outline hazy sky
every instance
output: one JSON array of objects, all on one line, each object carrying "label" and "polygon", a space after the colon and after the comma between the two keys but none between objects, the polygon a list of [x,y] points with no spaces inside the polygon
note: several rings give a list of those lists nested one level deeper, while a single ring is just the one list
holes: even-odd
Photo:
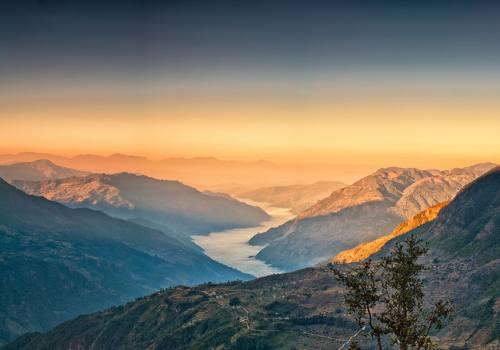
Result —
[{"label": "hazy sky", "polygon": [[451,166],[486,160],[500,162],[500,8],[494,2],[474,1],[356,1],[69,1],[59,0],[21,1],[0,4],[0,152],[45,151],[67,154],[120,152],[152,156],[212,156],[237,159],[267,159],[281,161],[369,162],[384,165]]}]

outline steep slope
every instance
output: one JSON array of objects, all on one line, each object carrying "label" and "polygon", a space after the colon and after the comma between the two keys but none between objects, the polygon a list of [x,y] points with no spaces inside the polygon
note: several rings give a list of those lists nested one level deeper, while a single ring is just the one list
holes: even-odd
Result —
[{"label": "steep slope", "polygon": [[37,181],[51,179],[58,179],[76,176],[85,176],[90,174],[89,172],[81,171],[69,168],[61,167],[46,159],[34,160],[36,161],[17,163],[6,165],[0,165],[0,177],[7,181],[18,180]]},{"label": "steep slope", "polygon": [[442,334],[462,345],[484,344],[496,339],[496,348],[500,348],[500,315],[499,311],[500,299],[500,167],[497,167],[462,189],[451,203],[443,208],[435,220],[388,242],[380,252],[374,255],[374,258],[387,253],[395,243],[400,241],[410,234],[415,234],[429,243],[430,253],[426,260],[430,266],[425,277],[429,282],[430,293],[434,298],[445,297],[450,298],[454,304],[455,312],[452,322]]},{"label": "steep slope", "polygon": [[320,201],[315,205],[299,214],[296,219],[281,226],[255,236],[249,243],[259,245],[267,245],[256,257],[282,269],[291,270],[308,266],[327,259],[343,250],[352,248],[360,243],[373,240],[391,231],[399,224],[431,206],[450,199],[465,185],[482,174],[495,166],[490,163],[486,163],[449,171],[431,170],[422,170],[411,168],[387,168],[381,169],[349,186],[333,192],[330,196]]},{"label": "steep slope", "polygon": [[220,281],[250,278],[246,275],[212,260],[201,252],[156,230],[118,219],[114,219],[100,212],[87,209],[72,209],[40,197],[29,196],[0,179],[0,300],[0,344],[26,331],[44,330],[79,314],[93,311],[129,300],[166,286],[180,284],[194,284],[206,281]]},{"label": "steep slope", "polygon": [[[339,349],[347,339],[358,331],[358,327],[346,313],[342,300],[342,291],[328,267],[314,267],[286,274],[269,276],[248,282],[219,285],[203,285],[192,288],[176,288],[156,293],[135,302],[69,321],[44,334],[31,334],[21,338],[5,349],[67,349],[71,348],[128,349],[289,349],[293,348],[318,349],[327,345]],[[423,277],[427,300],[434,301],[440,298],[451,300],[455,309],[452,322],[432,338],[443,348],[496,349],[500,347],[498,328],[500,317],[498,310],[499,299],[500,245],[500,169],[496,169],[462,190],[450,204],[443,208],[436,219],[390,241],[375,257],[385,254],[395,243],[410,234],[418,235],[429,243],[430,253],[424,262],[429,268]],[[368,348],[374,341],[369,336],[363,337],[362,333],[357,339],[363,348]]]},{"label": "steep slope", "polygon": [[347,186],[346,184],[336,181],[321,181],[312,184],[302,185],[277,186],[273,187],[265,187],[241,193],[237,196],[241,198],[246,198],[261,202],[272,204],[273,206],[285,208],[291,208],[294,213],[298,213],[314,205],[317,201],[326,197],[334,191]]},{"label": "steep slope", "polygon": [[267,214],[259,208],[245,204],[231,198],[225,198],[202,193],[177,181],[158,180],[153,178],[125,173],[110,175],[96,174],[85,177],[76,177],[58,180],[52,180],[37,182],[15,181],[17,187],[30,194],[39,195],[72,207],[86,207],[100,210],[117,217],[133,220],[144,220],[142,224],[152,223],[165,226],[174,231],[191,234],[199,234],[231,228],[253,226],[267,219]]},{"label": "steep slope", "polygon": [[443,202],[424,210],[410,219],[400,224],[389,234],[374,240],[374,241],[362,243],[355,247],[341,252],[331,259],[331,263],[349,263],[361,261],[378,252],[387,242],[435,219],[442,208],[448,204],[448,202]]}]

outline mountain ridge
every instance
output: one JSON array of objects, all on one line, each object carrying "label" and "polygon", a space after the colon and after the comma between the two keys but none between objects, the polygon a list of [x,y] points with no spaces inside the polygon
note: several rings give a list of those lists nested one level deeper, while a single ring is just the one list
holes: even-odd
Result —
[{"label": "mountain ridge", "polygon": [[151,177],[123,172],[115,174],[94,174],[83,177],[76,177],[38,182],[14,181],[15,186],[30,194],[42,195],[51,200],[55,200],[72,207],[85,207],[97,209],[105,212],[110,215],[125,219],[134,219],[141,218],[180,233],[191,234],[204,234],[209,232],[232,228],[254,226],[270,217],[262,209],[239,202],[233,199],[205,194],[176,180],[159,180]]}]

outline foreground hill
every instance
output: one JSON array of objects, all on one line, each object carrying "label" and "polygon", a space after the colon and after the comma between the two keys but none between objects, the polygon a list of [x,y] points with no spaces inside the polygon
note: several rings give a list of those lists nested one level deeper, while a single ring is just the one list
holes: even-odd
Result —
[{"label": "foreground hill", "polygon": [[[5,349],[213,349],[300,349],[339,348],[347,339],[358,331],[358,327],[348,316],[342,302],[342,291],[328,267],[316,267],[285,274],[270,276],[243,283],[206,285],[190,288],[180,287],[159,292],[128,304],[66,322],[45,334],[36,333],[22,337]],[[433,338],[442,347],[495,349],[499,347],[499,292],[498,277],[500,270],[500,169],[496,169],[462,190],[448,206],[441,210],[437,218],[407,233],[416,235],[428,241],[430,250],[425,262],[430,267],[423,276],[429,301],[439,298],[451,299],[455,308],[453,321]],[[363,337],[363,333],[357,338],[363,349],[369,349],[372,343],[370,337]],[[403,239],[403,235],[390,241],[375,257],[385,254],[395,241]]]},{"label": "foreground hill", "polygon": [[381,169],[349,186],[336,191],[310,208],[299,214],[297,218],[269,231],[256,235],[249,243],[257,245],[267,245],[256,257],[284,270],[291,270],[308,266],[328,259],[341,251],[352,248],[363,242],[370,241],[390,232],[399,224],[431,206],[451,199],[464,186],[494,167],[490,162],[465,168],[454,169],[449,171],[431,170],[422,170],[411,168],[387,168]]},{"label": "foreground hill", "polygon": [[49,160],[43,159],[33,161],[17,163],[6,165],[0,165],[0,177],[7,181],[18,180],[37,181],[51,179],[58,179],[76,176],[85,176],[90,174],[89,172],[81,171],[69,168],[58,166]]},{"label": "foreground hill", "polygon": [[0,179],[0,344],[28,331],[45,330],[71,317],[125,302],[133,298],[170,285],[185,284],[191,285],[207,281],[223,281],[237,279],[247,279],[251,277],[214,261],[198,250],[161,232],[134,223],[112,218],[103,213],[87,209],[72,209],[40,197],[29,196]]},{"label": "foreground hill", "polygon": [[48,199],[60,202],[71,207],[85,207],[100,210],[114,216],[131,220],[138,220],[141,224],[148,225],[164,226],[174,231],[191,234],[198,234],[232,228],[254,226],[267,219],[268,215],[260,208],[254,207],[230,198],[206,194],[176,181],[159,180],[149,177],[125,173],[111,175],[97,174],[81,177],[74,177],[65,179],[36,182],[18,181],[13,182],[17,187],[30,194],[42,196]]},{"label": "foreground hill", "polygon": [[246,198],[261,202],[272,204],[274,206],[284,208],[291,208],[294,213],[298,213],[314,205],[317,201],[326,197],[334,191],[347,186],[346,184],[336,181],[322,181],[311,184],[268,187],[259,188],[254,190],[241,192],[237,195],[241,198]]}]

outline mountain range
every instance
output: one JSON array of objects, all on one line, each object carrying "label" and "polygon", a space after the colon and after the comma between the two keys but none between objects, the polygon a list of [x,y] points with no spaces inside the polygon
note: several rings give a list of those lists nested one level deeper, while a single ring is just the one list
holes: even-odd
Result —
[{"label": "mountain range", "polygon": [[348,185],[338,181],[320,181],[312,184],[300,184],[285,186],[278,186],[258,188],[250,191],[244,191],[237,194],[239,198],[247,198],[255,201],[268,203],[274,206],[284,208],[289,208],[296,214],[314,205],[317,201],[326,197],[335,191]]},{"label": "mountain range", "polygon": [[160,180],[145,176],[127,173],[110,174],[94,174],[83,177],[74,177],[62,179],[39,181],[13,181],[14,185],[27,193],[44,197],[51,200],[57,201],[71,207],[84,207],[103,211],[109,215],[138,222],[144,225],[160,228],[182,234],[201,234],[233,228],[254,226],[270,217],[262,209],[240,202],[230,197],[201,192],[177,181]]},{"label": "mountain range", "polygon": [[[36,333],[24,335],[5,349],[135,349],[264,349],[319,348],[328,345],[338,349],[353,335],[360,333],[356,338],[363,348],[368,348],[373,341],[362,333],[343,305],[343,289],[334,278],[330,268],[323,265],[285,274],[274,275],[247,282],[202,285],[190,288],[180,287],[164,290],[125,305],[74,319],[64,323],[44,334]],[[434,341],[443,349],[499,349],[499,307],[500,210],[500,168],[495,168],[458,192],[455,198],[441,210],[436,218],[388,241],[372,258],[376,259],[387,254],[392,247],[409,235],[415,235],[428,243],[429,252],[423,261],[428,267],[422,275],[428,302],[442,298],[452,301],[454,308],[453,318],[440,332],[432,334]]]},{"label": "mountain range", "polygon": [[71,168],[94,173],[111,173],[128,172],[142,174],[161,179],[175,179],[199,189],[228,193],[228,188],[241,186],[248,188],[289,185],[299,183],[311,183],[326,179],[334,179],[349,182],[373,169],[363,165],[316,163],[311,162],[307,163],[281,163],[262,160],[252,161],[242,161],[218,159],[213,157],[195,157],[191,158],[171,157],[153,160],[146,157],[116,153],[106,156],[90,154],[84,154],[68,157],[47,153],[25,152],[14,154],[0,154],[0,164],[7,164],[17,162],[28,162],[40,159],[47,159],[59,165]]},{"label": "mountain range", "polygon": [[44,198],[28,195],[0,179],[0,296],[0,343],[10,340],[24,332],[47,329],[69,318],[125,302],[164,287],[181,284],[192,285],[208,281],[222,281],[238,279],[248,279],[252,277],[225,266],[209,258],[198,249],[163,232],[120,219],[113,218],[101,212],[88,209],[72,209]]},{"label": "mountain range", "polygon": [[400,223],[429,207],[453,198],[461,188],[495,166],[491,163],[484,163],[467,167],[444,171],[440,170],[423,170],[412,168],[383,168],[351,185],[338,190],[301,213],[294,219],[253,237],[249,243],[266,247],[258,253],[257,258],[285,270],[292,270],[316,264],[344,250],[352,248],[361,243],[373,240],[391,231]]}]

